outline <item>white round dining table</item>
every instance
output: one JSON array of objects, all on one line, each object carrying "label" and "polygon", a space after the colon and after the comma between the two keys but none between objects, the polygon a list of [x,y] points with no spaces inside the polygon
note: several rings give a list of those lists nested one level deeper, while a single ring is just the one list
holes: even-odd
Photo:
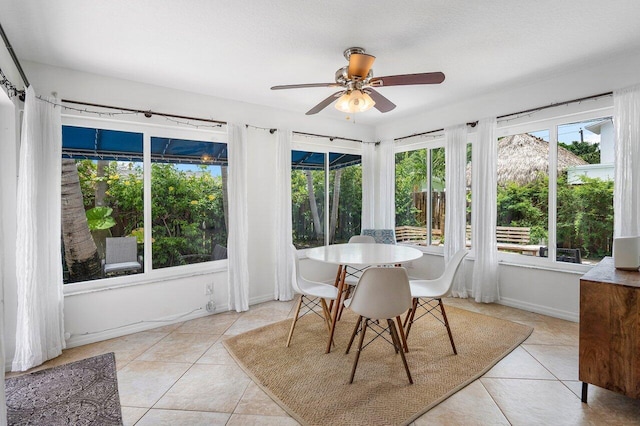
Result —
[{"label": "white round dining table", "polygon": [[346,244],[337,244],[312,248],[306,250],[306,256],[310,259],[322,262],[340,265],[381,265],[398,264],[418,259],[422,257],[423,253],[418,249],[406,246],[387,244],[348,243]]},{"label": "white round dining table", "polygon": [[[332,315],[331,328],[326,353],[330,352],[341,303],[345,282],[346,266],[377,265],[396,265],[421,258],[423,254],[419,249],[400,245],[384,244],[348,243],[317,247],[305,250],[307,258],[321,262],[339,265],[335,283],[338,288],[338,299],[335,304]],[[401,337],[406,351],[407,347],[401,325],[399,325]]]}]

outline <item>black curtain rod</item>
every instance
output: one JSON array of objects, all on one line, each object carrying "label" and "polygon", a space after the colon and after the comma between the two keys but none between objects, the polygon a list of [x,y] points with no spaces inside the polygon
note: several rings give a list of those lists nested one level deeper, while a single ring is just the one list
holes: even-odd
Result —
[{"label": "black curtain rod", "polygon": [[[0,25],[0,34],[9,53],[24,83],[25,87],[29,87],[29,82],[17,57],[15,53],[1,24]],[[24,93],[24,90],[20,92]]]},{"label": "black curtain rod", "polygon": [[[86,102],[62,99],[62,102],[72,104],[117,110],[144,114],[146,117],[150,117],[154,115],[181,119],[192,120],[222,124],[226,125],[228,122],[223,121],[178,115],[157,112],[149,110],[143,110],[120,107]],[[346,140],[344,141],[363,142],[360,140],[352,139],[341,137],[293,131],[295,134],[307,136],[327,138],[332,141],[335,139]],[[277,129],[252,126],[260,129],[268,130],[273,134]]]},{"label": "black curtain rod", "polygon": [[[589,100],[611,95],[614,93],[612,92],[603,93],[589,96],[552,104],[540,107],[533,108],[525,110],[499,116],[496,117],[497,120],[503,119],[509,117],[541,111],[546,109],[570,104]],[[421,136],[444,131],[444,129],[438,129],[414,134],[393,139],[396,141],[398,141],[414,137]],[[475,127],[478,123],[476,120],[475,122],[467,123],[466,124],[471,127]]]},{"label": "black curtain rod", "polygon": [[122,111],[138,113],[144,114],[148,119],[154,115],[173,118],[191,120],[214,123],[218,124],[222,124],[226,125],[228,122],[216,120],[194,117],[179,115],[157,112],[150,110],[143,110],[120,107],[77,101],[65,99],[62,99],[62,102],[67,103],[86,106],[118,110]]},{"label": "black curtain rod", "polygon": [[557,103],[552,104],[540,107],[530,109],[508,114],[497,116],[496,119],[498,120],[509,117],[524,114],[541,111],[546,109],[570,104],[598,98],[612,95],[614,92],[608,92],[575,99]]},{"label": "black curtain rod", "polygon": [[309,133],[294,131],[292,132],[299,135],[315,137],[327,138],[331,141],[332,141],[336,139],[347,141],[357,142],[361,143],[364,141],[336,136],[332,136],[324,135]]},{"label": "black curtain rod", "polygon": [[[440,129],[432,130],[413,134],[393,139],[395,140],[393,141],[398,141],[410,138],[436,133],[444,131],[444,127]],[[467,126],[474,127],[476,126],[478,122],[477,121],[473,122],[466,123]]]}]

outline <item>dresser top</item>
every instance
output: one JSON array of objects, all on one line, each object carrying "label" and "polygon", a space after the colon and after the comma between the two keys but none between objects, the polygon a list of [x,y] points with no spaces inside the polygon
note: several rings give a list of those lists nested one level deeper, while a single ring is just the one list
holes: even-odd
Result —
[{"label": "dresser top", "polygon": [[581,280],[596,282],[600,282],[626,286],[640,288],[640,272],[636,271],[628,271],[616,269],[614,265],[614,261],[612,257],[605,257],[595,266],[589,271],[581,277]]}]

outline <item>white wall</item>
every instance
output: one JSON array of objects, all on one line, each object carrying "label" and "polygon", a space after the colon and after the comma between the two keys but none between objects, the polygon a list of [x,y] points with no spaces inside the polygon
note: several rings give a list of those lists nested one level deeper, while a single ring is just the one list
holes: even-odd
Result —
[{"label": "white wall", "polygon": [[[472,122],[485,117],[505,115],[520,111],[612,91],[639,83],[640,79],[640,50],[606,58],[594,58],[579,68],[532,78],[529,85],[514,87],[500,87],[482,96],[446,105],[377,126],[376,139],[396,138],[468,122]],[[447,79],[444,84],[455,84],[455,82]],[[473,72],[472,65],[468,71]]]},{"label": "white wall", "polygon": [[0,268],[0,281],[3,285],[3,310],[0,314],[4,316],[4,347],[0,349],[5,351],[5,358],[9,363],[12,358],[15,346],[15,335],[17,311],[16,278],[15,270],[16,214],[15,206],[17,181],[16,176],[17,154],[16,134],[17,108],[8,99],[3,91],[0,95],[0,185],[2,185],[0,204],[1,223],[3,227],[1,241],[4,261]]}]

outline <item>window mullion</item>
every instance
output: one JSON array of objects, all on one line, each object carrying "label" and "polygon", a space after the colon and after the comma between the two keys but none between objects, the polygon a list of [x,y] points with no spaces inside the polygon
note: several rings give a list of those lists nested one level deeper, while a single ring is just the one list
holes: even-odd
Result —
[{"label": "window mullion", "polygon": [[331,210],[329,192],[330,192],[329,175],[329,152],[326,152],[325,155],[324,176],[325,182],[325,196],[324,219],[324,227],[325,233],[324,244],[329,246],[330,242],[330,212]]},{"label": "window mullion", "polygon": [[433,191],[432,184],[432,149],[427,149],[425,159],[426,157],[426,179],[427,183],[426,212],[426,243],[429,247],[432,243],[432,224],[433,220],[432,215],[432,195]]},{"label": "window mullion", "polygon": [[151,271],[152,267],[152,216],[151,171],[151,138],[149,134],[145,132],[143,139],[143,204],[144,238],[144,271],[146,272]]},{"label": "window mullion", "polygon": [[549,134],[549,199],[548,206],[549,210],[548,215],[548,236],[547,240],[548,252],[548,258],[554,263],[556,259],[557,235],[556,229],[557,221],[557,192],[558,148],[557,139],[558,129],[558,125],[552,125]]}]

